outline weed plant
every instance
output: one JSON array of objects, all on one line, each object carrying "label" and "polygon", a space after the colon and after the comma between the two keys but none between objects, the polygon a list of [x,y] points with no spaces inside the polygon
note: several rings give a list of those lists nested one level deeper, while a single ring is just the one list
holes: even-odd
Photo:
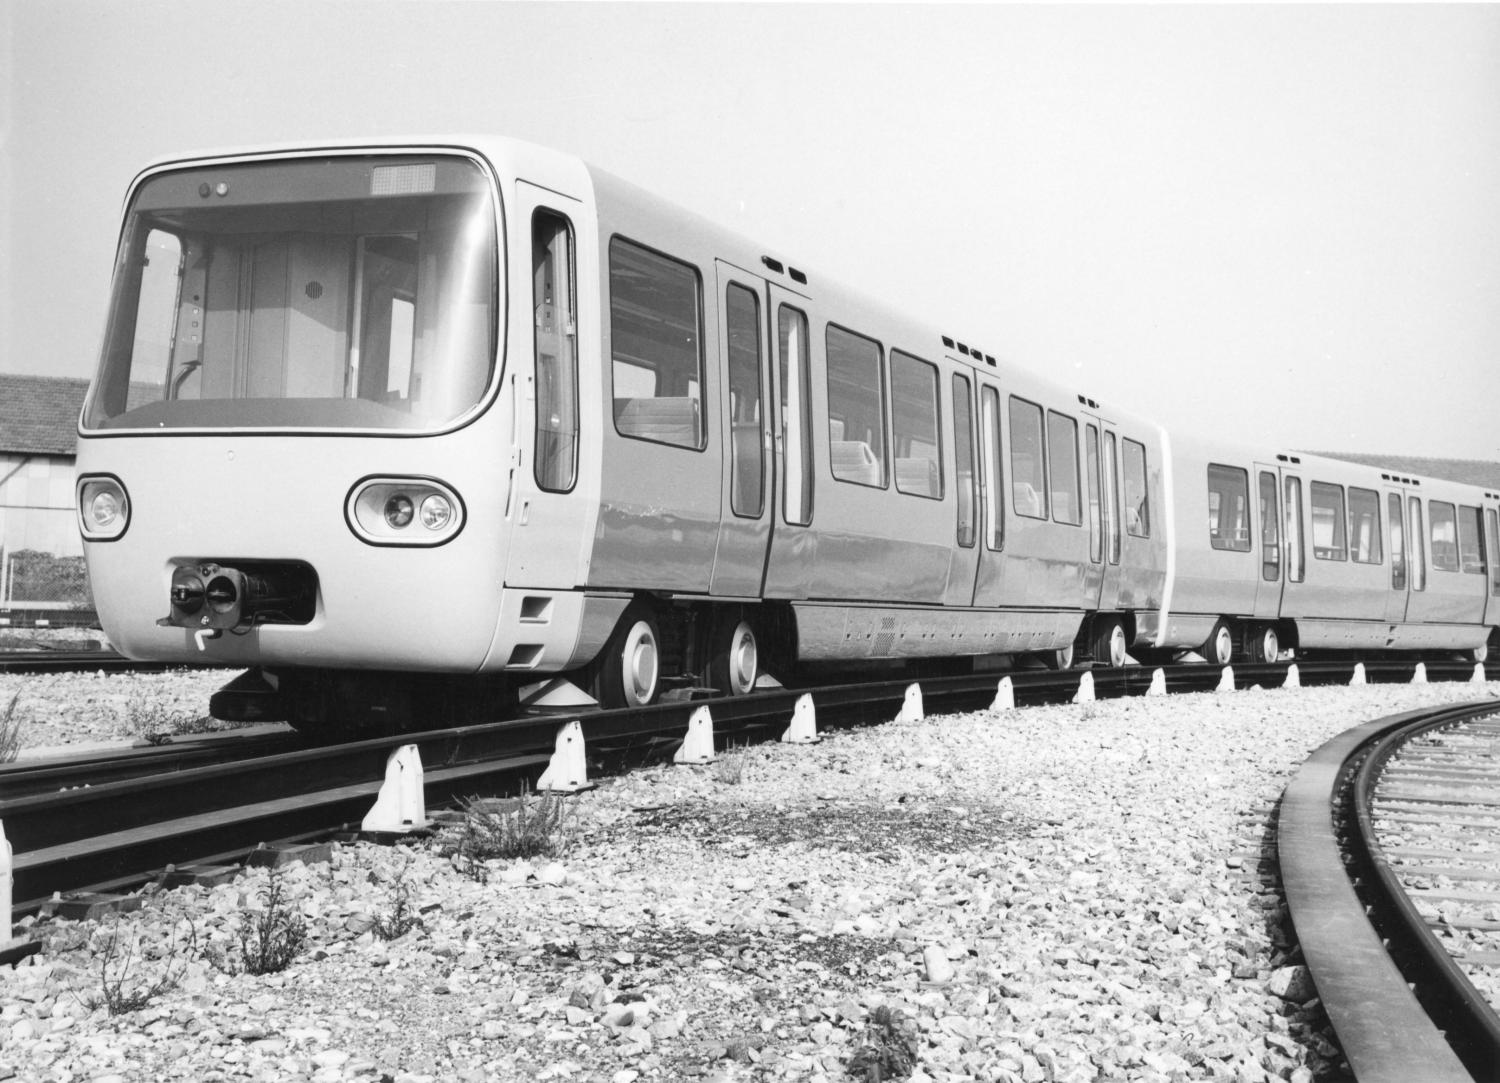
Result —
[{"label": "weed plant", "polygon": [[396,939],[423,923],[413,904],[411,882],[407,879],[411,861],[409,855],[407,861],[391,882],[389,888],[389,908],[386,914],[376,917],[372,930],[383,940],[390,941]]},{"label": "weed plant", "polygon": [[740,747],[727,750],[724,755],[715,760],[713,766],[713,776],[716,781],[725,785],[739,785],[743,781],[749,758],[748,748]]},{"label": "weed plant", "polygon": [[917,1026],[898,1009],[882,1005],[875,1009],[867,1023],[860,1045],[848,1065],[848,1074],[868,1083],[881,1083],[908,1078],[916,1066],[918,1046]]},{"label": "weed plant", "polygon": [[561,796],[549,793],[534,795],[524,788],[519,798],[500,802],[472,797],[461,803],[463,818],[456,840],[450,846],[459,868],[466,874],[482,882],[485,878],[485,862],[490,860],[555,856],[563,850],[570,835],[567,804]]},{"label": "weed plant", "polygon": [[[112,1017],[145,1008],[158,996],[171,991],[179,985],[187,969],[187,954],[177,940],[176,931],[164,954],[166,966],[152,981],[144,978],[139,971],[138,944],[134,936],[122,937],[118,915],[98,951],[100,986],[100,995],[82,998],[82,1002],[92,1011],[103,1005]],[[191,930],[189,940],[196,940],[196,930]]]},{"label": "weed plant", "polygon": [[268,871],[268,882],[261,891],[262,909],[250,915],[242,916],[238,931],[241,961],[244,972],[254,975],[277,973],[286,969],[302,950],[306,941],[307,931],[305,922],[286,896],[284,882],[279,869],[273,868]]},{"label": "weed plant", "polygon": [[0,720],[0,763],[8,763],[17,760],[21,746],[20,734],[22,719],[17,716],[17,705],[21,695],[17,691],[11,698]]}]

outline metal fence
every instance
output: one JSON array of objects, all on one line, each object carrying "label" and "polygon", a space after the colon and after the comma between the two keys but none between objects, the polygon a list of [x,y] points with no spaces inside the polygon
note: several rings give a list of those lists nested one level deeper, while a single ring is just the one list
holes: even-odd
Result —
[{"label": "metal fence", "polygon": [[74,511],[70,508],[0,507],[0,610],[91,610],[93,605]]}]

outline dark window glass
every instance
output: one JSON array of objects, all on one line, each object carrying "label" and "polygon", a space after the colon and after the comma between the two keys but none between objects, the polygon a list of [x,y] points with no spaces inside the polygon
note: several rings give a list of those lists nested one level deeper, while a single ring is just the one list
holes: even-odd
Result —
[{"label": "dark window glass", "polygon": [[702,410],[702,362],[699,276],[693,267],[616,237],[610,244],[610,288],[613,413],[617,430],[624,436],[695,449],[706,446]]},{"label": "dark window glass", "polygon": [[1387,497],[1387,510],[1389,522],[1389,538],[1392,566],[1391,586],[1393,590],[1405,590],[1407,585],[1407,573],[1402,503],[1400,495],[1392,493]]},{"label": "dark window glass", "polygon": [[1051,507],[1053,519],[1057,522],[1076,526],[1083,521],[1079,496],[1080,490],[1078,464],[1077,433],[1077,421],[1065,415],[1048,411],[1049,464],[1051,481]]},{"label": "dark window glass", "polygon": [[1493,595],[1500,596],[1500,536],[1497,536],[1497,512],[1493,509],[1485,509],[1485,530],[1489,565],[1491,576],[1491,590]]},{"label": "dark window glass", "polygon": [[1314,481],[1310,485],[1310,494],[1312,509],[1312,532],[1313,552],[1315,559],[1343,561],[1347,559],[1347,546],[1344,490],[1342,486]]},{"label": "dark window glass", "polygon": [[1264,580],[1271,583],[1280,579],[1280,547],[1279,528],[1280,518],[1277,507],[1277,481],[1275,475],[1269,472],[1260,472],[1259,477],[1259,491],[1262,532],[1261,542]]},{"label": "dark window glass", "polygon": [[756,519],[761,515],[764,504],[764,455],[762,439],[761,384],[761,325],[758,296],[748,288],[732,283],[727,287],[725,307],[730,392],[731,468],[731,509],[737,515]]},{"label": "dark window glass", "polygon": [[1214,549],[1249,553],[1251,548],[1248,491],[1248,472],[1243,469],[1210,463],[1207,469],[1208,497],[1208,523],[1211,545]]},{"label": "dark window glass", "polygon": [[1458,529],[1459,555],[1462,571],[1467,574],[1485,575],[1486,569],[1483,548],[1482,521],[1480,508],[1460,505],[1458,509]]},{"label": "dark window glass", "polygon": [[1454,505],[1447,502],[1429,501],[1430,549],[1432,567],[1438,570],[1456,572],[1460,570],[1456,518]]},{"label": "dark window glass", "polygon": [[955,373],[952,383],[955,453],[957,476],[957,543],[964,547],[973,547],[976,538],[977,474],[974,458],[974,450],[971,384],[967,377]]},{"label": "dark window glass", "polygon": [[939,437],[938,374],[935,366],[894,349],[891,354],[891,371],[895,480],[897,491],[939,500],[943,495]]},{"label": "dark window glass", "polygon": [[1151,532],[1146,452],[1144,445],[1127,437],[1123,441],[1125,516],[1125,525],[1129,534],[1139,537],[1149,537]]},{"label": "dark window glass", "polygon": [[783,516],[789,524],[806,525],[811,521],[813,476],[810,437],[811,427],[810,370],[808,351],[808,320],[801,311],[783,304],[778,309],[778,363],[781,394],[778,434],[784,459],[782,487],[783,493]]},{"label": "dark window glass", "polygon": [[574,281],[573,235],[570,223],[561,216],[540,210],[534,215],[532,242],[535,361],[535,431],[534,474],[539,488],[559,492],[571,490],[576,480],[579,421],[578,394],[576,293]]},{"label": "dark window glass", "polygon": [[1011,484],[1013,503],[1017,514],[1031,518],[1048,518],[1045,456],[1043,432],[1043,412],[1040,406],[1012,396],[1009,401],[1009,415],[1011,438]]},{"label": "dark window glass", "polygon": [[1304,526],[1301,483],[1298,477],[1286,477],[1284,485],[1287,547],[1288,559],[1288,582],[1303,582],[1305,578]]},{"label": "dark window glass", "polygon": [[1357,487],[1349,487],[1349,537],[1351,558],[1358,563],[1379,564],[1383,562],[1380,515],[1378,493]]},{"label": "dark window glass", "polygon": [[831,471],[841,481],[882,488],[886,487],[884,378],[882,372],[882,350],[877,342],[830,324],[826,332],[827,378]]},{"label": "dark window glass", "polygon": [[1087,424],[1085,432],[1085,455],[1090,541],[1090,561],[1100,563],[1103,558],[1102,533],[1102,512],[1100,472],[1100,460],[1101,452],[1098,427],[1093,424]]},{"label": "dark window glass", "polygon": [[1411,541],[1411,575],[1412,589],[1418,591],[1425,590],[1427,569],[1426,550],[1426,535],[1423,528],[1423,518],[1420,498],[1411,497],[1409,501],[1409,529]]}]

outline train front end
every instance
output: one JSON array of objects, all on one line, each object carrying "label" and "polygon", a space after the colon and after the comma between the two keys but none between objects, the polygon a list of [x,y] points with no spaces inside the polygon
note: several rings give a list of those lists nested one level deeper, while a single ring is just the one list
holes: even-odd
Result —
[{"label": "train front end", "polygon": [[478,673],[493,650],[508,543],[503,516],[515,411],[495,408],[504,361],[504,244],[499,187],[487,161],[475,153],[438,149],[381,153],[347,150],[206,159],[153,169],[136,181],[126,209],[101,364],[83,412],[78,460],[78,511],[94,598],[104,630],[118,650],[135,659],[251,667],[241,700],[225,699],[229,714],[283,716],[312,725],[337,708],[393,711],[397,675]]}]

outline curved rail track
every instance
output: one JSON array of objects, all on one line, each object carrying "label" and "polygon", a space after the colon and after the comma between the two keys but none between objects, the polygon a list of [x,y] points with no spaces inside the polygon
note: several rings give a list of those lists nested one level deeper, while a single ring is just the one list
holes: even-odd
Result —
[{"label": "curved rail track", "polygon": [[1305,959],[1352,1068],[1361,1082],[1500,1080],[1500,1019],[1481,985],[1494,995],[1500,950],[1500,703],[1493,699],[1461,706],[1391,716],[1345,732],[1319,749],[1285,790],[1280,817],[1278,847],[1286,896]]},{"label": "curved rail track", "polygon": [[[183,749],[202,758],[196,763],[157,759],[160,769],[141,775],[141,767],[167,751],[132,749],[117,758],[95,759],[68,768],[55,761],[28,761],[0,774],[0,820],[15,849],[14,896],[17,911],[36,910],[56,892],[120,890],[154,879],[162,868],[233,861],[262,843],[301,840],[357,827],[381,788],[390,754],[401,745],[416,744],[422,760],[425,801],[431,809],[478,794],[515,792],[537,778],[551,760],[561,722],[580,720],[593,771],[669,754],[681,742],[701,701],[665,704],[639,710],[541,716],[317,747],[276,745],[292,735],[269,735],[273,746],[246,760],[243,745],[190,742]],[[888,721],[903,707],[909,681],[779,691],[707,702],[720,747],[783,731],[800,696],[812,696],[821,727]],[[1153,671],[1145,666],[1089,672],[1021,671],[923,681],[924,708],[934,713],[983,709],[994,703],[1002,676],[1010,681],[1017,705],[1068,702],[1086,682],[1099,697],[1142,694],[1152,686]],[[1171,691],[1205,691],[1225,686],[1226,675],[1215,666],[1185,665],[1164,670],[1164,685]],[[1288,666],[1236,666],[1232,675],[1234,687],[1277,687],[1288,681]],[[1349,683],[1355,666],[1342,662],[1301,666],[1300,677],[1305,684]],[[1371,682],[1412,680],[1411,662],[1370,663],[1364,672]],[[1432,677],[1470,677],[1472,664],[1430,668]],[[71,770],[70,782],[60,782],[59,773]]]}]

